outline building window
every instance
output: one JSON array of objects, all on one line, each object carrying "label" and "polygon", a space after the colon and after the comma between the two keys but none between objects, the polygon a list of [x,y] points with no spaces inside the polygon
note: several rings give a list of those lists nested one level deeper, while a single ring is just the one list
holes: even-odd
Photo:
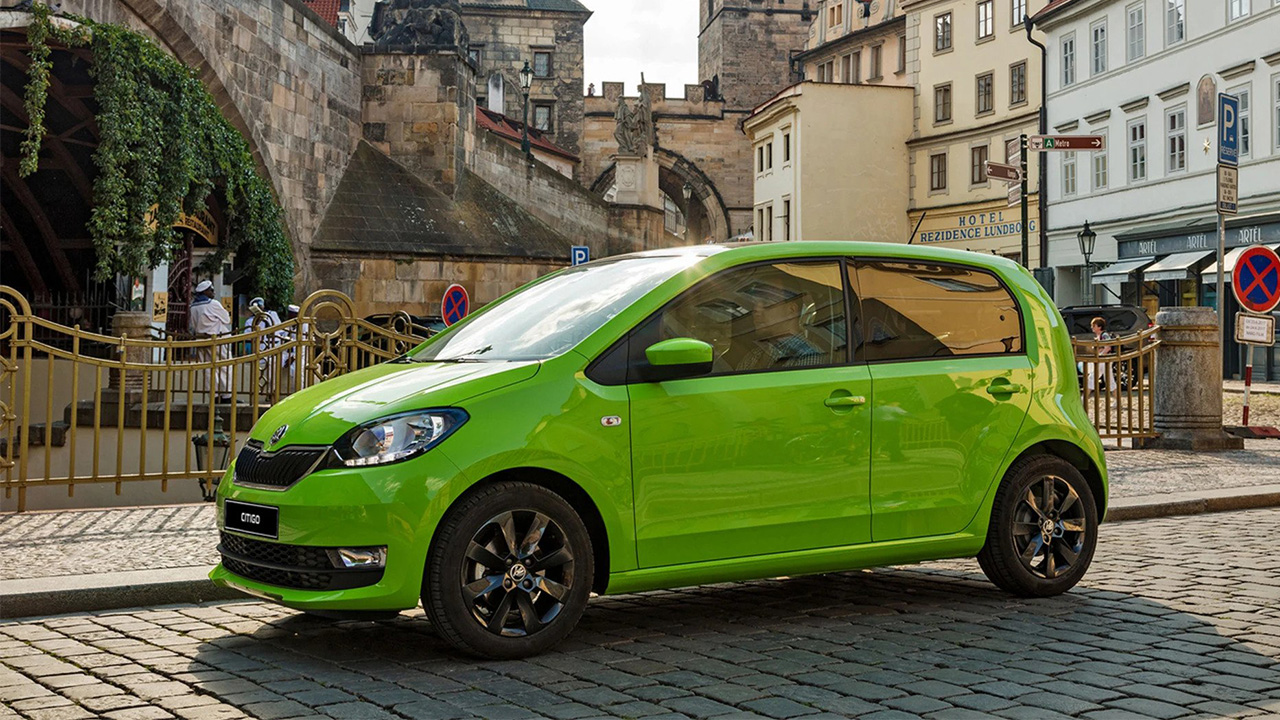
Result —
[{"label": "building window", "polygon": [[763,144],[757,147],[757,173],[763,173],[765,168],[764,161],[764,146]]},{"label": "building window", "polygon": [[906,60],[907,56],[906,37],[905,35],[898,35],[898,66],[897,73],[904,73],[906,70]]},{"label": "building window", "polygon": [[833,29],[843,28],[843,0],[839,2],[833,2],[828,8],[828,28]]},{"label": "building window", "polygon": [[987,73],[976,78],[976,113],[979,115],[993,111],[994,105],[993,73]]},{"label": "building window", "polygon": [[951,120],[952,114],[952,89],[950,83],[944,85],[936,86],[934,90],[935,114],[935,123],[947,122]]},{"label": "building window", "polygon": [[878,45],[870,48],[870,64],[869,79],[873,80],[880,79],[882,75],[881,53],[882,47]]},{"label": "building window", "polygon": [[535,104],[533,107],[533,126],[538,130],[548,132],[552,131],[552,106],[548,104]]},{"label": "building window", "polygon": [[1093,24],[1090,29],[1091,37],[1091,75],[1097,75],[1107,72],[1107,44],[1106,21],[1104,19]]},{"label": "building window", "polygon": [[1145,118],[1132,121],[1128,124],[1128,146],[1129,172],[1128,177],[1130,182],[1137,182],[1145,180],[1147,176],[1146,157],[1146,125]]},{"label": "building window", "polygon": [[1145,55],[1145,12],[1144,5],[1140,3],[1130,6],[1127,10],[1127,61],[1131,62],[1141,58]]},{"label": "building window", "polygon": [[1182,42],[1185,38],[1185,0],[1164,0],[1166,8],[1165,12],[1166,26],[1166,45],[1170,46]]},{"label": "building window", "polygon": [[1074,84],[1076,79],[1075,62],[1076,58],[1075,47],[1075,40],[1074,33],[1062,38],[1061,44],[1062,66],[1062,84],[1064,87]]},{"label": "building window", "polygon": [[783,241],[791,241],[791,201],[785,198],[783,201],[782,224],[783,228]]},{"label": "building window", "polygon": [[679,236],[683,236],[687,228],[684,215],[676,201],[667,194],[663,193],[664,215],[664,228],[667,233]]},{"label": "building window", "polygon": [[771,204],[765,206],[763,210],[763,240],[768,241],[773,241],[773,208]]},{"label": "building window", "polygon": [[977,5],[977,35],[979,40],[981,40],[992,37],[994,33],[993,0],[981,0]]},{"label": "building window", "polygon": [[951,13],[946,13],[935,17],[935,52],[950,50],[952,46],[952,26],[951,22],[952,18]]},{"label": "building window", "polygon": [[1108,185],[1108,151],[1105,142],[1105,132],[1101,133],[1097,133],[1104,136],[1104,149],[1091,153],[1092,159],[1093,189],[1095,190],[1105,189]]},{"label": "building window", "polygon": [[1076,152],[1066,152],[1062,154],[1062,196],[1072,196],[1076,194],[1077,190],[1077,181]]},{"label": "building window", "polygon": [[1025,60],[1011,66],[1010,71],[1010,105],[1012,106],[1021,104],[1027,102],[1026,85],[1027,78],[1026,73],[1027,69]]},{"label": "building window", "polygon": [[1228,0],[1228,5],[1229,21],[1234,21],[1240,19],[1249,15],[1251,11],[1251,0]]},{"label": "building window", "polygon": [[828,83],[834,82],[834,69],[835,71],[834,61],[828,61],[817,66],[817,82]]},{"label": "building window", "polygon": [[1184,106],[1169,112],[1166,117],[1167,145],[1166,174],[1186,170],[1186,110]]},{"label": "building window", "polygon": [[1280,150],[1280,76],[1273,78],[1274,108],[1275,121],[1273,127],[1276,148]]},{"label": "building window", "polygon": [[851,83],[853,75],[852,64],[852,55],[845,55],[841,57],[840,64],[840,81],[844,83]]},{"label": "building window", "polygon": [[944,154],[938,154],[930,156],[930,191],[941,191],[946,189],[947,183],[947,156]]},{"label": "building window", "polygon": [[1026,0],[1011,0],[1011,25],[1016,26],[1024,24],[1026,16]]},{"label": "building window", "polygon": [[988,182],[986,168],[986,163],[988,159],[988,145],[984,145],[971,148],[971,184],[977,185]]},{"label": "building window", "polygon": [[1246,86],[1227,91],[1238,99],[1239,147],[1239,158],[1249,157],[1251,151],[1250,96],[1250,89]]},{"label": "building window", "polygon": [[468,56],[472,63],[478,67],[480,65],[482,56],[483,46],[479,45],[473,45],[468,48]]},{"label": "building window", "polygon": [[765,145],[765,169],[770,171],[773,167],[773,143],[771,142]]},{"label": "building window", "polygon": [[552,61],[552,53],[549,51],[536,51],[533,53],[534,59],[533,66],[534,76],[541,78],[551,77],[553,68]]},{"label": "building window", "polygon": [[791,133],[784,133],[783,138],[783,162],[786,163],[790,162],[791,158]]}]

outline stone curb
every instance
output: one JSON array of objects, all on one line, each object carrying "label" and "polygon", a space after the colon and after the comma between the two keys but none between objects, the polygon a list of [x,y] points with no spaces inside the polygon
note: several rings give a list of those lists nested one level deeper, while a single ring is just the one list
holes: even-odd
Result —
[{"label": "stone curb", "polygon": [[[173,569],[136,571],[0,581],[0,619],[8,619],[80,612],[250,598],[235,590],[214,585],[207,577],[212,567],[189,567]],[[1207,491],[1130,497],[1114,500],[1108,510],[1105,522],[1110,523],[1175,516],[1280,506],[1280,484]]]},{"label": "stone curb", "polygon": [[243,593],[215,585],[207,578],[212,566],[65,576],[0,581],[0,618],[6,619],[77,612],[247,598]]},{"label": "stone curb", "polygon": [[1114,499],[1107,511],[1105,522],[1114,522],[1216,512],[1221,512],[1280,506],[1280,484],[1271,484],[1213,490],[1129,497]]}]

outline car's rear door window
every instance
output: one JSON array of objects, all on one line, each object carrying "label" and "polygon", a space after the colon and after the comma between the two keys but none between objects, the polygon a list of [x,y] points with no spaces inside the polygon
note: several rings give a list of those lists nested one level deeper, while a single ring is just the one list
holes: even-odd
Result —
[{"label": "car's rear door window", "polygon": [[983,270],[957,265],[871,259],[856,262],[850,272],[855,272],[862,306],[865,356],[869,362],[985,355],[1018,354],[1024,352],[1023,331],[1018,305],[1010,293],[994,274]]}]

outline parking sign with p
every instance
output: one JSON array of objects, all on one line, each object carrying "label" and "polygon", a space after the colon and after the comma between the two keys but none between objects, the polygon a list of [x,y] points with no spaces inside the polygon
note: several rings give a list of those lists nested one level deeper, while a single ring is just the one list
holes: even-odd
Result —
[{"label": "parking sign with p", "polygon": [[571,246],[571,265],[575,266],[587,263],[590,259],[589,246]]},{"label": "parking sign with p", "polygon": [[1218,97],[1218,138],[1219,164],[1234,166],[1238,165],[1239,145],[1239,124],[1238,120],[1239,106],[1239,101],[1237,97],[1221,92]]}]

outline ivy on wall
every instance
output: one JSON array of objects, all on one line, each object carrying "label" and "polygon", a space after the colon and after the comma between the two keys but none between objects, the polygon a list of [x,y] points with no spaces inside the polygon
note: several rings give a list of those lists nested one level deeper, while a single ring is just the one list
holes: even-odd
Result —
[{"label": "ivy on wall", "polygon": [[182,212],[193,214],[202,211],[210,194],[219,186],[224,194],[228,227],[216,251],[200,267],[212,273],[232,252],[237,252],[253,290],[277,306],[289,302],[292,295],[293,255],[281,221],[281,213],[267,181],[258,174],[247,141],[224,117],[192,69],[172,57],[147,38],[124,27],[76,18],[77,27],[53,23],[49,6],[33,2],[28,37],[31,58],[24,101],[30,124],[22,141],[19,173],[26,177],[37,170],[39,152],[46,130],[43,123],[52,67],[50,42],[91,49],[95,96],[98,106],[99,145],[93,156],[98,173],[93,185],[94,203],[89,228],[97,256],[96,277],[106,280],[118,274],[136,277],[171,258],[181,236],[172,226]]}]

